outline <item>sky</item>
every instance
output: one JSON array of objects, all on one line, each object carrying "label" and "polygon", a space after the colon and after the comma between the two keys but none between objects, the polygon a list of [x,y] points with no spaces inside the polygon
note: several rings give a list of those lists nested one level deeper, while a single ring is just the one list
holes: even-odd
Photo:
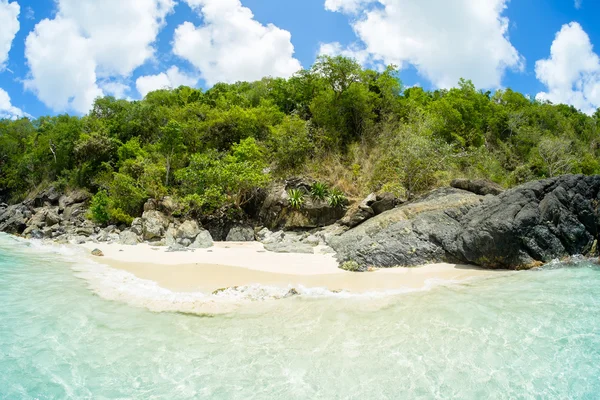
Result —
[{"label": "sky", "polygon": [[89,111],[95,98],[106,95],[135,100],[156,89],[186,85],[207,89],[218,82],[253,81],[265,76],[289,77],[302,68],[309,68],[319,54],[351,56],[366,67],[378,69],[393,63],[400,69],[400,77],[405,87],[418,85],[426,89],[449,88],[456,86],[460,78],[471,79],[480,90],[510,88],[541,100],[569,104],[591,115],[600,105],[600,26],[600,1],[594,0],[0,0],[0,118],[35,117],[65,113],[83,115]]}]

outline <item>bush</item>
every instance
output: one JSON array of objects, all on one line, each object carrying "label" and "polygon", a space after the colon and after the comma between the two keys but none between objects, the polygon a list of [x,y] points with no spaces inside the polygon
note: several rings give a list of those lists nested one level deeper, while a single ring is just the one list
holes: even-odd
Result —
[{"label": "bush", "polygon": [[342,263],[339,268],[347,271],[354,272],[364,272],[366,269],[362,267],[355,261],[347,261],[343,263]]},{"label": "bush", "polygon": [[327,198],[327,199],[329,206],[337,208],[337,207],[341,207],[345,205],[347,203],[347,199],[343,192],[336,188],[334,188],[329,194]]},{"label": "bush", "polygon": [[134,218],[121,209],[119,208],[113,209],[115,208],[111,208],[109,211],[110,217],[110,222],[119,225],[124,224],[128,226],[129,226],[133,223]]},{"label": "bush", "polygon": [[310,194],[311,192],[311,197],[316,200],[319,200],[324,201],[329,193],[329,190],[326,184],[318,182],[315,182],[311,187]]},{"label": "bush", "polygon": [[91,201],[90,210],[89,210],[91,219],[95,222],[104,225],[109,222],[111,217],[109,212],[110,208],[110,200],[106,191],[105,190],[101,190],[93,196]]},{"label": "bush", "polygon": [[288,191],[288,195],[289,199],[288,200],[290,207],[297,210],[301,209],[305,202],[304,195],[304,194],[301,190],[297,189],[292,189]]}]

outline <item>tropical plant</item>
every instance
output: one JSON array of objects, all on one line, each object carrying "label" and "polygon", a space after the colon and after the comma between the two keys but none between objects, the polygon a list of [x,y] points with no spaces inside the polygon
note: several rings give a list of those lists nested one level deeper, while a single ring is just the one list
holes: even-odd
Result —
[{"label": "tropical plant", "polygon": [[304,193],[304,192],[298,189],[292,189],[287,192],[288,194],[288,200],[289,204],[293,209],[297,209],[297,210],[301,209],[305,202]]},{"label": "tropical plant", "polygon": [[327,197],[327,200],[330,207],[335,207],[333,208],[341,207],[345,205],[347,201],[347,199],[343,192],[336,188],[335,188],[333,189],[332,189]]},{"label": "tropical plant", "polygon": [[315,182],[311,187],[310,191],[311,197],[315,200],[319,200],[324,201],[329,193],[329,189],[326,184],[319,182]]},{"label": "tropical plant", "polygon": [[101,190],[93,196],[89,210],[91,219],[96,222],[100,224],[107,224],[110,220],[110,198],[105,190]]}]

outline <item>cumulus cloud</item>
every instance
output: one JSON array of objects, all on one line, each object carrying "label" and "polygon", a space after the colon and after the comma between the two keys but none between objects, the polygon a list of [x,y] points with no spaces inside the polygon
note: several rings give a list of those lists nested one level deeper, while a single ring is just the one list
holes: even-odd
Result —
[{"label": "cumulus cloud", "polygon": [[[370,61],[374,63],[394,64],[401,68],[412,65],[437,87],[444,88],[455,86],[460,78],[470,79],[480,88],[498,88],[507,69],[523,70],[524,59],[512,45],[508,35],[509,19],[503,16],[508,0],[458,0],[450,2],[446,0],[326,0],[325,5],[327,9],[348,14],[353,28]],[[357,53],[357,45],[348,50]]]},{"label": "cumulus cloud", "polygon": [[20,11],[20,7],[17,1],[8,3],[8,0],[0,0],[0,72],[5,68],[5,64],[8,59],[8,55],[12,45],[13,40],[20,27],[18,18]]},{"label": "cumulus cloud", "polygon": [[127,77],[138,67],[154,56],[154,43],[167,14],[171,12],[175,4],[173,0],[57,0],[58,10],[55,19],[43,19],[29,35],[26,40],[25,53],[30,70],[30,77],[25,82],[25,87],[35,92],[40,100],[55,111],[73,110],[84,113],[89,110],[95,98],[104,94],[103,87],[108,94],[123,95],[127,89],[124,84],[104,83],[98,81],[110,81],[114,77]]},{"label": "cumulus cloud", "polygon": [[220,82],[251,81],[267,76],[280,77],[288,77],[301,68],[300,62],[293,57],[294,51],[290,32],[279,28],[272,24],[264,25],[255,20],[251,10],[243,6],[239,0],[184,0],[203,18],[203,25],[196,26],[190,22],[185,22],[177,27],[174,35],[173,50],[175,54],[187,60],[198,69],[203,79],[210,85]]},{"label": "cumulus cloud", "polygon": [[155,90],[167,88],[175,88],[184,85],[194,87],[198,82],[199,78],[182,73],[177,66],[171,66],[167,71],[156,75],[141,76],[136,81],[136,87],[139,93],[144,97],[150,92]]},{"label": "cumulus cloud", "polygon": [[24,112],[20,109],[16,107],[11,104],[11,100],[9,94],[4,90],[0,87],[0,119],[17,119],[23,117],[30,116]]},{"label": "cumulus cloud", "polygon": [[573,22],[563,26],[556,36],[551,46],[549,58],[537,61],[535,70],[538,80],[547,87],[547,91],[538,93],[536,99],[572,105],[589,114],[593,113],[600,105],[600,59],[594,51],[589,37],[578,23]]}]

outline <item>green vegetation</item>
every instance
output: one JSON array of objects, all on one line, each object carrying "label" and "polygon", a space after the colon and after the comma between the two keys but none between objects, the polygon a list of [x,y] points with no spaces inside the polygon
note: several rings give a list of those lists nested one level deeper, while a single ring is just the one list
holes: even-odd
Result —
[{"label": "green vegetation", "polygon": [[298,189],[292,189],[288,191],[288,200],[289,204],[293,209],[300,210],[304,204],[305,203],[304,192]]},{"label": "green vegetation", "polygon": [[288,79],[268,78],[259,81],[217,85],[206,91],[186,87],[149,93],[142,101],[129,101],[106,97],[97,99],[89,115],[78,117],[69,115],[0,121],[0,200],[16,202],[52,183],[61,187],[84,188],[95,194],[92,215],[99,223],[126,222],[140,215],[148,198],[160,199],[169,194],[180,208],[179,213],[205,215],[225,210],[240,212],[254,197],[258,188],[267,186],[273,179],[302,176],[321,182],[311,187],[311,197],[339,207],[350,198],[359,198],[373,191],[390,191],[409,198],[458,177],[487,178],[509,187],[531,180],[567,173],[600,174],[600,110],[590,117],[569,106],[537,101],[508,89],[491,92],[478,91],[470,81],[461,80],[455,89],[426,91],[419,87],[403,88],[394,66],[381,71],[366,70],[350,58],[322,56],[312,67]]},{"label": "green vegetation", "polygon": [[316,200],[324,201],[327,197],[329,193],[329,189],[326,184],[319,182],[315,182],[311,187],[310,194],[311,192],[311,197]]}]

